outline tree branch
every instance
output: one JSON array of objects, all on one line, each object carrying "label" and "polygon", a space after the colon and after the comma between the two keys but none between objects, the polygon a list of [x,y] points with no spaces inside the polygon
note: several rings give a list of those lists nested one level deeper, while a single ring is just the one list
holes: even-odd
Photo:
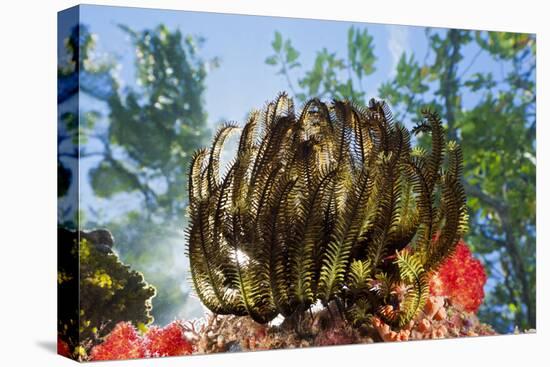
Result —
[{"label": "tree branch", "polygon": [[[513,231],[513,220],[510,215],[510,208],[503,199],[496,198],[484,192],[478,187],[465,183],[464,187],[466,194],[477,198],[486,205],[493,208],[501,220],[501,227],[504,233],[505,239],[498,242],[506,248],[506,254],[511,264],[516,278],[520,284],[520,292],[522,300],[527,309],[527,323],[529,327],[535,327],[536,323],[536,319],[535,304],[531,295],[531,290],[529,286],[528,274],[525,267],[517,239]],[[522,321],[519,317],[517,321]]]}]

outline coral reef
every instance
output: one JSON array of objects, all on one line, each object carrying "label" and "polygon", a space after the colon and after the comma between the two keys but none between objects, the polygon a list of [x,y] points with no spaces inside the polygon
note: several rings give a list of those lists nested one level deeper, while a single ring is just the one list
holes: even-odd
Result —
[{"label": "coral reef", "polygon": [[192,322],[169,324],[170,331],[159,330],[158,334],[147,332],[142,336],[130,323],[120,323],[106,339],[104,343],[93,348],[89,360],[102,360],[123,359],[231,352],[254,351],[321,346],[374,343],[378,342],[435,339],[470,336],[479,336],[496,335],[490,326],[481,323],[473,313],[466,312],[462,306],[456,307],[450,303],[450,299],[442,296],[430,296],[422,312],[404,328],[395,330],[378,318],[373,318],[371,326],[355,327],[343,318],[332,319],[326,308],[305,318],[301,334],[297,333],[294,327],[284,323],[277,326],[258,323],[246,316],[237,316],[231,315],[219,316],[209,315],[206,319]]},{"label": "coral reef", "polygon": [[141,274],[120,261],[112,249],[114,240],[109,231],[104,229],[77,232],[58,228],[58,337],[60,341],[60,354],[81,360],[100,339],[110,333],[117,323],[130,320],[137,326],[145,326],[153,322],[151,301],[156,292],[155,288],[146,282]]},{"label": "coral reef", "polygon": [[397,341],[451,338],[460,337],[498,335],[489,325],[481,323],[474,313],[466,311],[464,305],[453,303],[450,297],[430,295],[427,300],[423,310],[403,328],[393,328],[379,318],[373,317],[370,324],[365,324],[358,328],[341,318],[335,313],[331,314],[325,309],[309,315],[303,321],[302,330],[299,334],[293,326],[283,323],[277,326],[258,324],[248,317],[228,316],[210,316],[205,324],[196,333],[194,348],[194,353],[205,353],[251,351],[321,346]]},{"label": "coral reef", "polygon": [[316,99],[309,100],[297,114],[292,99],[282,94],[261,111],[253,112],[242,130],[236,155],[224,174],[220,174],[220,153],[228,136],[240,129],[234,124],[223,125],[215,135],[210,149],[199,150],[193,157],[189,172],[189,201],[188,252],[194,289],[204,305],[215,314],[245,316],[265,325],[280,314],[299,330],[311,307],[318,304],[341,315],[357,328],[375,317],[394,327],[405,327],[422,309],[429,293],[428,275],[453,253],[458,241],[467,229],[467,210],[462,182],[462,154],[459,146],[453,141],[446,143],[442,123],[437,113],[426,110],[412,133],[424,136],[431,149],[411,145],[411,133],[400,124],[393,121],[390,110],[384,102],[371,100],[368,107],[357,106],[348,101],[336,101],[326,104]]},{"label": "coral reef", "polygon": [[[334,302],[325,308],[321,307],[307,314],[299,321],[299,325],[289,319],[280,318],[281,324],[260,324],[248,316],[218,315],[209,314],[204,319],[185,322],[174,322],[164,328],[153,327],[142,332],[135,329],[131,323],[119,323],[104,342],[93,349],[89,360],[121,359],[229,352],[254,351],[320,346],[450,338],[470,336],[481,336],[496,335],[495,331],[488,325],[481,323],[475,314],[467,310],[470,303],[465,305],[458,302],[470,300],[463,297],[455,297],[469,289],[463,282],[458,282],[452,277],[441,276],[437,273],[432,276],[431,283],[437,278],[439,286],[435,291],[451,290],[452,295],[438,295],[432,290],[419,314],[405,326],[400,328],[393,327],[377,317],[370,318],[370,322],[357,327],[340,314]],[[441,266],[449,273],[460,272],[464,265],[457,260],[462,258],[466,264],[475,262],[469,251],[467,257],[463,248]],[[485,282],[485,274],[477,272],[479,278],[471,278],[482,286]],[[461,247],[466,245],[461,241]]]}]

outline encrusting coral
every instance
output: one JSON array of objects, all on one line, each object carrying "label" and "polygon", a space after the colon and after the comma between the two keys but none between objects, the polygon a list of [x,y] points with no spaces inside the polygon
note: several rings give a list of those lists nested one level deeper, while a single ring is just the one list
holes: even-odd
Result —
[{"label": "encrusting coral", "polygon": [[[490,326],[481,323],[473,312],[466,311],[466,306],[457,302],[465,299],[444,295],[436,295],[431,292],[422,311],[403,328],[393,328],[379,318],[373,317],[369,325],[365,324],[358,328],[338,316],[337,310],[321,309],[306,315],[302,322],[301,332],[297,333],[294,325],[284,321],[279,325],[260,324],[246,316],[227,315],[223,316],[211,314],[203,319],[187,322],[174,322],[164,328],[155,328],[141,333],[129,323],[119,323],[104,342],[93,349],[89,360],[99,360],[120,359],[228,352],[253,351],[319,346],[446,338],[456,337],[496,335]],[[440,281],[442,289],[452,290],[453,295],[468,292],[468,286],[462,281],[445,284],[446,278]],[[454,255],[441,266],[451,270],[451,267],[460,268]],[[486,277],[480,273],[477,278],[469,278],[484,284]],[[476,260],[470,255],[466,258],[466,262]]]},{"label": "encrusting coral", "polygon": [[[464,297],[457,296],[471,293],[471,285],[465,281],[473,283],[476,292],[483,288],[486,281],[486,276],[480,262],[474,258],[462,240],[458,246],[466,248],[458,251],[441,265],[439,272],[457,274],[453,277],[447,276],[440,277],[440,273],[431,274],[430,284],[437,280],[440,288],[431,291],[423,308],[415,318],[402,328],[393,327],[377,317],[371,318],[370,324],[364,324],[360,327],[356,327],[347,320],[339,317],[336,310],[322,309],[307,316],[303,322],[302,333],[297,333],[294,327],[285,322],[277,326],[259,324],[247,317],[223,316],[211,316],[198,333],[201,342],[196,344],[194,353],[204,353],[234,351],[248,351],[317,346],[429,339],[437,339],[455,337],[497,335],[489,325],[481,323],[475,314],[475,310],[469,310],[470,300]],[[464,272],[470,268],[476,270],[470,273]]]},{"label": "encrusting coral", "polygon": [[[301,322],[300,333],[296,332],[296,328],[288,319],[279,325],[259,324],[249,317],[228,315],[224,316],[210,314],[203,319],[192,321],[176,321],[163,328],[153,327],[140,331],[128,322],[119,323],[111,333],[83,359],[100,360],[171,356],[193,354],[248,351],[379,342],[446,338],[453,337],[495,335],[491,327],[480,322],[468,305],[477,304],[483,299],[470,299],[463,296],[470,294],[483,295],[482,289],[486,281],[486,276],[480,262],[473,257],[466,244],[462,240],[455,254],[445,260],[437,272],[432,274],[429,283],[438,285],[432,288],[422,311],[403,328],[393,327],[375,316],[370,321],[357,328],[347,320],[340,317],[337,310],[320,309],[307,314]],[[59,342],[59,350],[68,353],[67,345]]]}]

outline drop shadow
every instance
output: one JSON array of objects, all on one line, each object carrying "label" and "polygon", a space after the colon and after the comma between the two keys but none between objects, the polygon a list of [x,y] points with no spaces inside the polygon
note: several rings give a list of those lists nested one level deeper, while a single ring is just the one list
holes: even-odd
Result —
[{"label": "drop shadow", "polygon": [[43,341],[37,341],[36,344],[39,347],[51,353],[56,354],[57,354],[57,343],[54,341],[47,341],[41,340]]}]

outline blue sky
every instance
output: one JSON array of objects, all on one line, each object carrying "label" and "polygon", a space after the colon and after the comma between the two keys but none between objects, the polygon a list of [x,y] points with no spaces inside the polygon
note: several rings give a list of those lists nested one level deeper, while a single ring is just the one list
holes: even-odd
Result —
[{"label": "blue sky", "polygon": [[325,47],[343,57],[347,54],[346,44],[348,28],[353,25],[360,28],[368,27],[369,33],[374,36],[375,52],[378,58],[376,72],[367,78],[365,86],[371,96],[375,96],[379,84],[391,77],[398,59],[403,51],[424,55],[426,51],[424,28],[360,23],[222,14],[117,7],[83,6],[81,13],[83,23],[89,26],[91,32],[97,35],[98,52],[114,55],[121,64],[120,75],[121,81],[127,85],[133,85],[134,75],[134,55],[127,35],[118,28],[116,24],[124,24],[135,30],[153,28],[162,22],[170,29],[179,29],[185,34],[201,35],[207,39],[200,54],[207,59],[221,57],[221,66],[210,73],[206,81],[207,87],[205,98],[206,108],[209,114],[209,123],[215,125],[221,120],[242,120],[250,110],[275,97],[278,92],[288,89],[285,80],[275,73],[275,68],[265,64],[266,57],[272,54],[271,44],[275,31],[281,32],[283,37],[291,39],[294,46],[301,54],[302,69],[293,71],[302,74],[313,64],[315,53]]},{"label": "blue sky", "polygon": [[[265,64],[265,59],[273,53],[271,44],[275,31],[279,31],[285,39],[290,39],[293,45],[300,53],[301,68],[291,70],[291,77],[300,77],[310,70],[317,52],[325,48],[343,58],[347,57],[347,31],[352,26],[362,29],[366,27],[374,39],[374,52],[378,59],[375,65],[376,71],[364,80],[364,87],[367,92],[367,98],[376,97],[379,85],[395,76],[396,64],[404,51],[407,55],[414,54],[417,60],[424,61],[428,47],[424,27],[403,26],[335,21],[193,12],[137,8],[84,5],[80,9],[81,22],[89,27],[89,31],[96,37],[96,58],[109,57],[119,65],[118,76],[122,86],[135,87],[134,51],[128,35],[119,28],[118,24],[123,24],[136,31],[154,28],[162,23],[171,30],[180,29],[183,34],[200,35],[206,40],[199,54],[204,59],[221,58],[220,67],[211,71],[206,78],[205,107],[208,114],[208,123],[213,128],[225,121],[243,122],[251,110],[262,106],[283,90],[290,92],[285,78],[276,74],[277,68]],[[118,213],[135,208],[139,201],[130,199],[126,194],[108,200],[95,197],[88,182],[88,170],[99,163],[100,158],[89,158],[81,162],[81,193],[83,209],[92,208],[105,220]],[[468,75],[478,71],[498,70],[496,62],[484,55],[477,58],[474,66],[468,70]],[[80,101],[81,111],[97,110],[109,114],[105,105],[83,94]],[[478,51],[473,45],[464,49],[463,68],[467,67]],[[465,108],[476,101],[475,95],[465,95]],[[411,121],[404,121],[405,125],[410,125]]]},{"label": "blue sky", "polygon": [[[135,52],[128,35],[119,28],[118,24],[123,24],[136,31],[154,28],[162,23],[171,30],[180,29],[184,35],[188,34],[201,36],[206,39],[200,51],[201,58],[210,59],[217,57],[221,60],[219,68],[213,69],[206,78],[205,107],[208,114],[208,124],[214,129],[224,121],[243,122],[251,110],[262,106],[283,90],[290,92],[285,79],[276,73],[277,69],[265,63],[265,58],[274,53],[271,45],[275,31],[280,31],[284,38],[290,38],[294,47],[299,50],[302,67],[291,71],[293,77],[299,77],[311,68],[317,51],[326,48],[341,57],[347,56],[347,31],[352,25],[361,28],[368,27],[368,31],[374,38],[375,53],[378,57],[376,72],[363,81],[369,98],[375,96],[379,85],[393,76],[398,59],[403,52],[425,55],[427,45],[423,27],[415,27],[274,17],[267,17],[120,7],[84,5],[80,9],[81,22],[87,26],[96,39],[95,58],[113,58],[118,65],[117,73],[122,87],[135,87]],[[101,217],[104,221],[123,212],[138,208],[141,198],[139,193],[121,194],[109,199],[95,198],[88,179],[88,171],[99,163],[101,157],[91,157],[81,161],[81,204],[88,218]],[[104,104],[82,93],[80,100],[81,111],[97,110],[108,116],[108,110]],[[228,160],[232,153],[226,150],[222,160]],[[92,151],[96,148],[92,139],[87,146]],[[103,126],[108,126],[105,118]]]},{"label": "blue sky", "polygon": [[[293,46],[300,51],[301,68],[292,70],[291,75],[299,77],[312,67],[316,52],[325,48],[343,58],[347,55],[347,32],[350,27],[366,28],[374,38],[374,52],[377,57],[376,71],[364,81],[368,98],[376,97],[379,85],[388,80],[395,74],[395,68],[402,53],[414,54],[418,60],[423,61],[428,47],[424,27],[405,26],[321,20],[193,12],[138,8],[83,5],[81,9],[81,19],[97,37],[98,53],[113,56],[120,65],[119,75],[123,85],[133,85],[135,78],[133,65],[135,56],[128,37],[117,25],[124,24],[137,31],[153,28],[162,23],[172,30],[179,29],[185,34],[205,36],[206,41],[199,54],[206,59],[221,58],[221,65],[209,74],[206,81],[205,104],[211,126],[218,125],[222,120],[243,121],[249,111],[274,98],[278,92],[289,89],[285,79],[276,73],[276,68],[265,64],[265,58],[273,53],[271,46],[275,31],[292,40]],[[478,56],[474,65],[468,71],[468,75],[478,71],[498,71],[501,66],[484,54]],[[460,67],[465,68],[477,53],[477,47],[471,45],[464,48],[464,61]],[[465,106],[475,101],[475,96],[466,96]]]}]

